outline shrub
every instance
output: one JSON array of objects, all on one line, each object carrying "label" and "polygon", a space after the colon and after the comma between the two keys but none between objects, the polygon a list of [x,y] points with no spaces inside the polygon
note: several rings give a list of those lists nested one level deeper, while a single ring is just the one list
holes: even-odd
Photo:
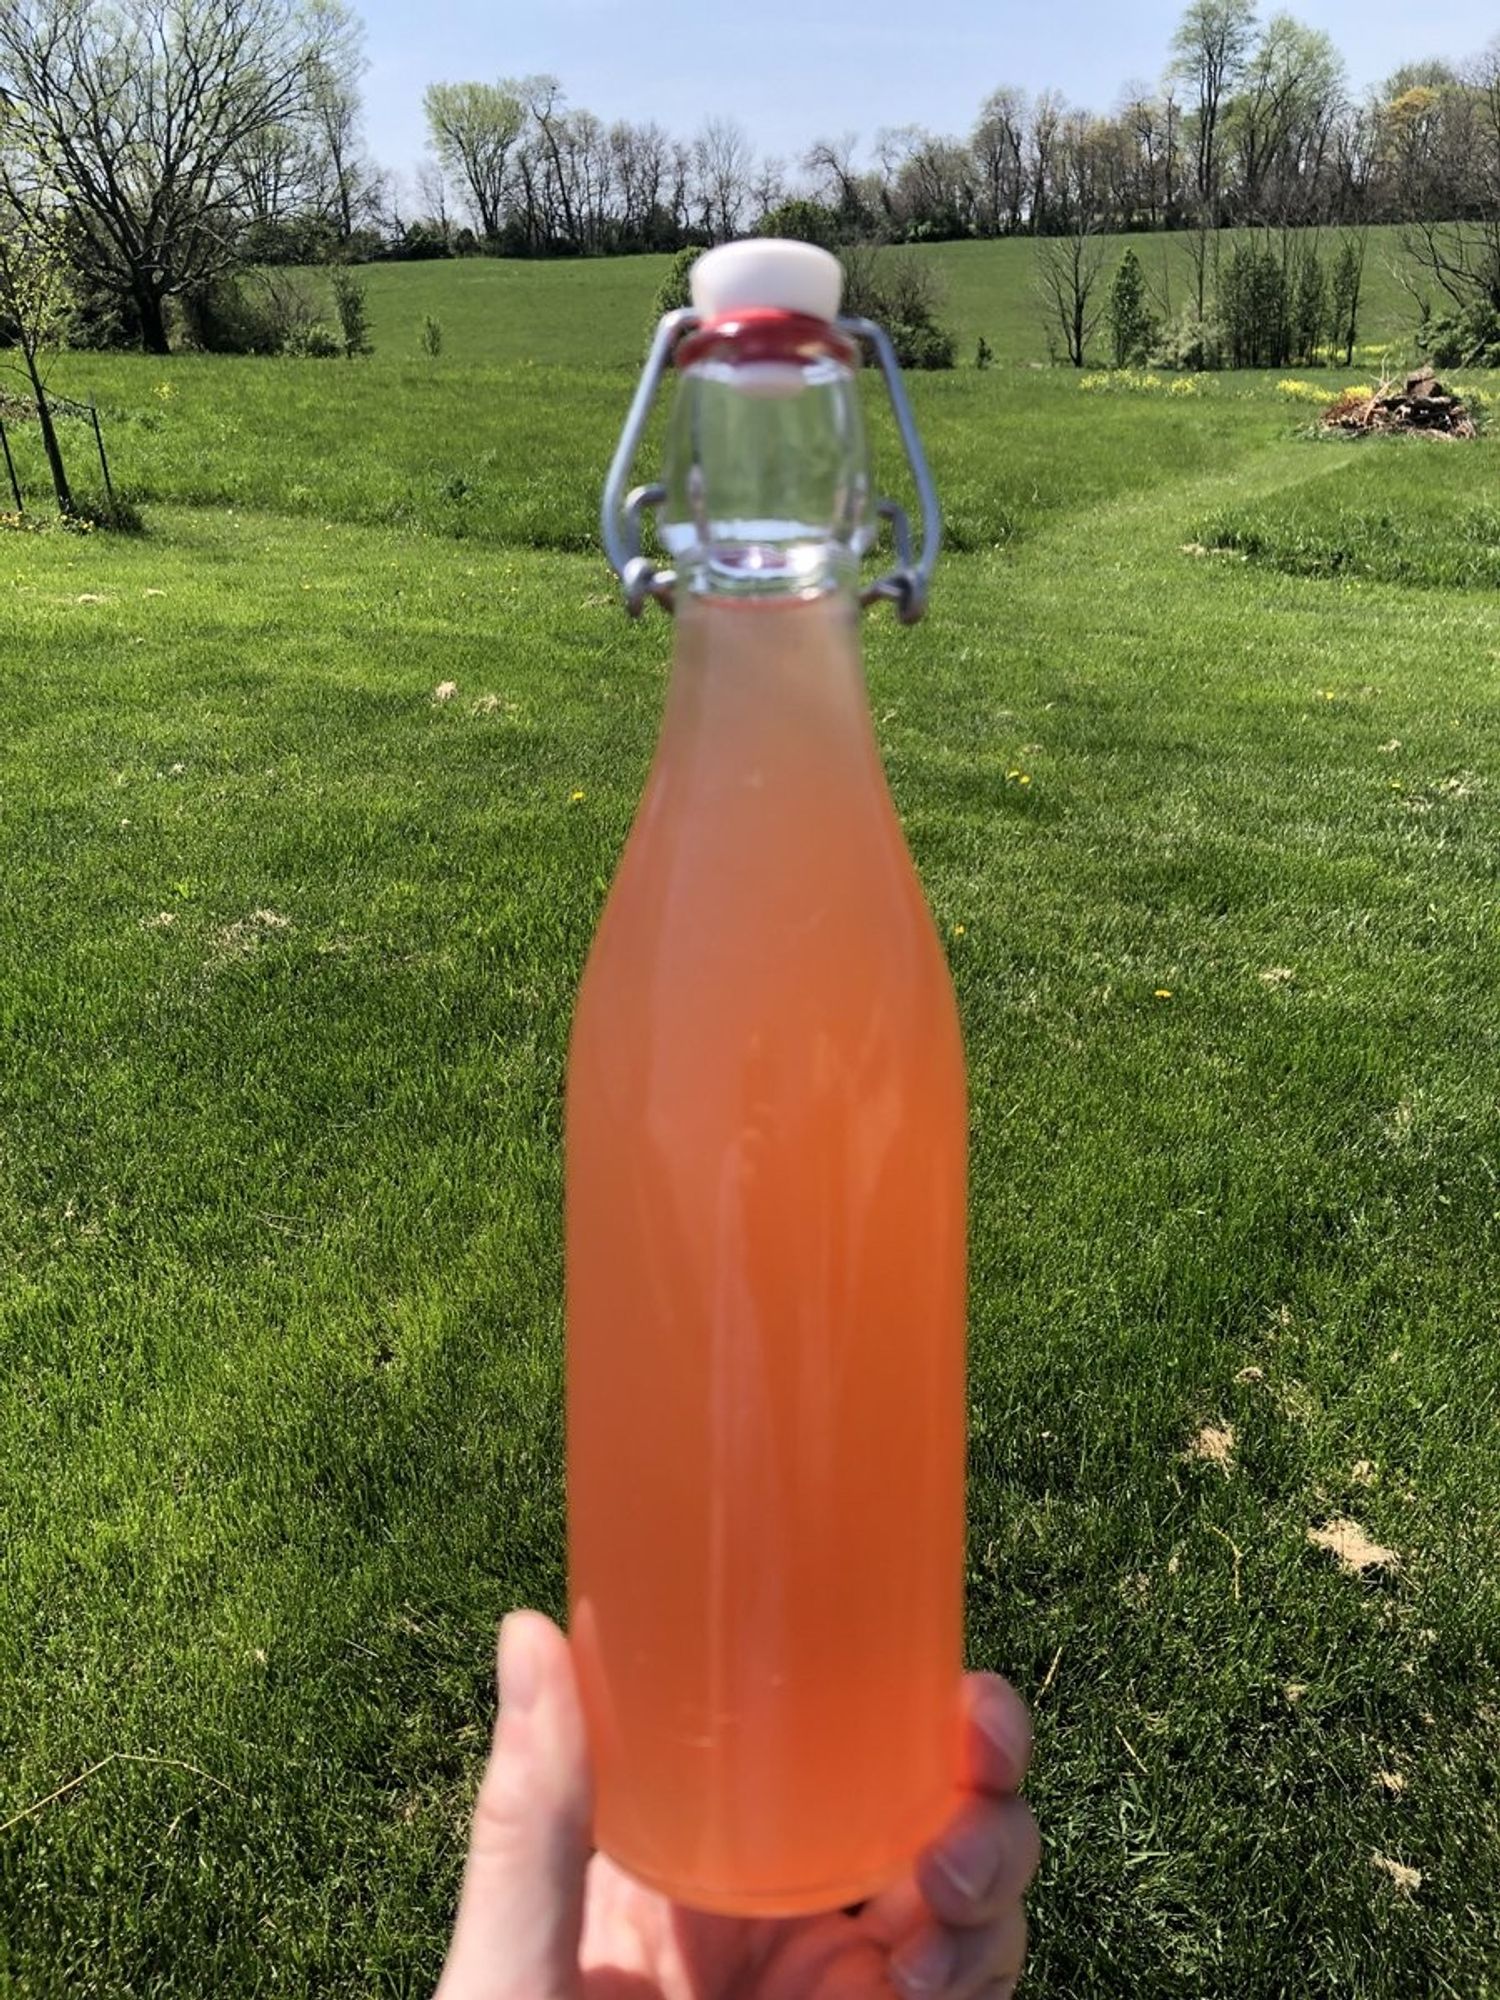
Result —
[{"label": "shrub", "polygon": [[1115,366],[1122,368],[1145,360],[1157,340],[1158,325],[1149,303],[1144,276],[1139,259],[1133,249],[1126,249],[1114,277],[1105,314],[1112,335]]},{"label": "shrub", "polygon": [[451,246],[443,231],[431,222],[418,221],[406,225],[400,238],[391,246],[390,255],[396,261],[413,261],[446,258],[451,254]]},{"label": "shrub", "polygon": [[419,331],[419,346],[422,353],[433,360],[441,354],[443,343],[443,328],[440,320],[430,313],[424,315]]},{"label": "shrub", "polygon": [[925,370],[952,369],[956,359],[956,337],[938,318],[942,297],[940,281],[933,265],[917,256],[898,252],[879,254],[868,245],[846,249],[840,254],[845,273],[844,310],[849,316],[872,319],[883,326],[891,339],[901,367]]},{"label": "shrub", "polygon": [[763,217],[757,228],[757,234],[768,237],[789,238],[833,250],[841,239],[841,220],[837,211],[823,203],[808,198],[796,198],[784,202]]},{"label": "shrub", "polygon": [[347,268],[335,267],[330,273],[330,286],[344,355],[349,358],[372,352],[368,331],[367,285]]},{"label": "shrub", "polygon": [[698,259],[703,253],[701,247],[689,246],[678,251],[655,296],[652,311],[652,327],[667,313],[688,307],[691,303],[691,270]]},{"label": "shrub", "polygon": [[177,334],[183,344],[211,353],[272,354],[280,351],[284,335],[298,308],[305,306],[307,319],[315,317],[312,305],[297,281],[278,273],[274,279],[268,272],[254,290],[238,277],[224,273],[183,293],[176,304]]},{"label": "shrub", "polygon": [[1198,316],[1195,308],[1189,306],[1161,334],[1149,357],[1152,366],[1193,373],[1222,367],[1225,343],[1224,328],[1215,316]]},{"label": "shrub", "polygon": [[[331,325],[302,276],[280,267],[260,272],[250,282],[225,274],[183,296],[178,305],[179,331],[187,344],[207,352],[287,356],[297,358],[329,358],[347,352],[347,336]],[[363,288],[341,273],[362,294]]]},{"label": "shrub", "polygon": [[1476,300],[1459,311],[1433,319],[1424,330],[1423,345],[1429,360],[1438,367],[1500,367],[1500,309],[1486,300]]},{"label": "shrub", "polygon": [[287,358],[303,358],[324,359],[337,357],[345,352],[344,343],[338,331],[325,320],[318,319],[289,333],[279,352]]},{"label": "shrub", "polygon": [[1236,367],[1265,368],[1284,366],[1289,357],[1291,316],[1286,272],[1281,261],[1269,247],[1237,243],[1226,262],[1218,293],[1218,309],[1224,325],[1229,365]]}]

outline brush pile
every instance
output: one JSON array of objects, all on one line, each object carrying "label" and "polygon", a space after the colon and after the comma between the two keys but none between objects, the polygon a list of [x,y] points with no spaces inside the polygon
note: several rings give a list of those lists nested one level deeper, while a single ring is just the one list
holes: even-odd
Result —
[{"label": "brush pile", "polygon": [[1400,391],[1387,382],[1372,390],[1349,389],[1341,394],[1323,413],[1322,427],[1352,435],[1398,432],[1416,432],[1453,439],[1473,438],[1477,433],[1475,422],[1462,400],[1443,387],[1429,367],[1408,375]]}]

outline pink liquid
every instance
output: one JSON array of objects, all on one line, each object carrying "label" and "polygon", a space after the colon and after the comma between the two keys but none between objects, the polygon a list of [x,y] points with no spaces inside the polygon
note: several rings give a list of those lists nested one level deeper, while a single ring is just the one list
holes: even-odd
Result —
[{"label": "pink liquid", "polygon": [[887,791],[868,715],[853,607],[834,596],[800,603],[685,602],[662,743],[587,966],[573,1033],[567,1100],[568,1446],[572,1629],[598,1767],[597,1840],[627,1870],[688,1903],[720,1911],[787,1914],[853,1902],[894,1877],[939,1826],[951,1804],[962,1617],[966,1117],[964,1069],[951,981]]}]

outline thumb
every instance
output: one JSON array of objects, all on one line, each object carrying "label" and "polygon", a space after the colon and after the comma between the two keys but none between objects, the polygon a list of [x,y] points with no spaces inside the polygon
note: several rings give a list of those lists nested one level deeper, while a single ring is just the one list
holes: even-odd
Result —
[{"label": "thumb", "polygon": [[508,1615],[501,1627],[498,1660],[500,1703],[491,1753],[479,1790],[453,1942],[436,2000],[577,2000],[585,1870],[590,1854],[591,1784],[583,1719],[568,1644],[556,1626],[535,1611]]}]

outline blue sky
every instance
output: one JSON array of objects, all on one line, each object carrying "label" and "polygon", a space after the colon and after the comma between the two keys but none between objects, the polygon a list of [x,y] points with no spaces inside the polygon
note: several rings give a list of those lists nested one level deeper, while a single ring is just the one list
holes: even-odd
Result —
[{"label": "blue sky", "polygon": [[[986,7],[973,0],[751,0],[750,6],[691,0],[538,0],[526,5],[451,0],[423,11],[395,0],[363,0],[371,66],[366,81],[366,121],[372,149],[383,164],[407,175],[424,147],[421,94],[427,82],[554,72],[572,101],[606,117],[653,118],[685,136],[706,116],[725,112],[740,119],[760,151],[794,158],[817,134],[913,122],[951,133],[968,130],[981,97],[1001,81],[1061,89],[1071,101],[1107,110],[1124,80],[1159,75],[1181,6],[1178,0],[1094,0]],[[1361,88],[1408,59],[1476,53],[1500,27],[1492,0],[1293,0],[1289,11],[1333,36]]]}]

